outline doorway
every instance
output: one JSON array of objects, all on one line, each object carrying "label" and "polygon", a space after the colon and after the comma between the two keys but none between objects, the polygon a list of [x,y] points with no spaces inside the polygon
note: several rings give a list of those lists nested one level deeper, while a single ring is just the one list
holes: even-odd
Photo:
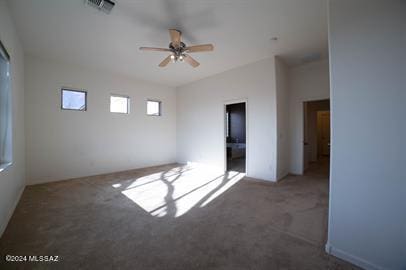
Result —
[{"label": "doorway", "polygon": [[303,158],[304,172],[311,167],[316,167],[323,168],[324,173],[328,173],[329,169],[330,147],[330,99],[325,100],[309,101],[304,102],[304,129]]},{"label": "doorway", "polygon": [[242,173],[246,173],[246,102],[241,102],[239,103],[225,104],[225,131],[226,153],[226,171],[236,171]]}]

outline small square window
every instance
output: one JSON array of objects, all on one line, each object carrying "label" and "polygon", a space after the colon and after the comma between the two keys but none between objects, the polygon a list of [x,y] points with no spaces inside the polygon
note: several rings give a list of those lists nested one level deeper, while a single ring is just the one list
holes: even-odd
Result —
[{"label": "small square window", "polygon": [[62,91],[62,101],[61,108],[65,110],[71,110],[86,111],[87,109],[87,93],[86,91],[67,89],[63,88]]},{"label": "small square window", "polygon": [[147,103],[147,115],[154,116],[160,116],[161,114],[161,102],[159,101],[148,100]]},{"label": "small square window", "polygon": [[110,101],[110,112],[117,113],[129,114],[129,97],[124,96],[112,95],[111,94]]}]

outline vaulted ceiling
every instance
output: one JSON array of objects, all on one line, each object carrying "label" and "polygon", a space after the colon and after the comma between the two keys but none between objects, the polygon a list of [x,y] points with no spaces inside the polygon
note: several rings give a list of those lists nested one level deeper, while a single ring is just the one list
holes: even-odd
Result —
[{"label": "vaulted ceiling", "polygon": [[[178,86],[274,55],[281,55],[289,65],[296,65],[308,60],[325,56],[327,45],[327,0],[139,0],[117,0],[116,5],[109,15],[85,4],[85,0],[9,0],[9,5],[23,44],[24,49],[27,54],[116,73],[171,86]],[[168,28],[176,28],[183,32],[184,42],[188,45],[212,43],[216,46],[214,52],[194,54],[195,59],[202,64],[195,69],[184,63],[171,64],[164,68],[159,68],[158,64],[168,54],[151,52],[142,52],[137,49],[141,46],[168,47],[169,42]],[[277,37],[276,41],[271,37]]]}]

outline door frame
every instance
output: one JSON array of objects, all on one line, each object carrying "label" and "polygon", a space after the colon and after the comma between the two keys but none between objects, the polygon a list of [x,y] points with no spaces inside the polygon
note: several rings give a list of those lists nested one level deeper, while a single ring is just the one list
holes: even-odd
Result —
[{"label": "door frame", "polygon": [[[312,102],[323,101],[328,100],[330,103],[330,134],[331,134],[332,123],[331,118],[331,99],[330,97],[324,98],[318,97],[320,98],[312,98],[301,100],[301,115],[302,113],[301,120],[301,148],[301,152],[302,150],[301,157],[301,173],[299,174],[303,175],[305,170],[305,137],[305,128],[306,130],[305,123],[305,118],[308,116],[304,114],[307,113],[306,109],[305,111],[306,103]],[[331,158],[331,152],[330,154],[330,160]],[[331,140],[331,136],[330,135],[330,140]]]},{"label": "door frame", "polygon": [[246,98],[242,99],[238,99],[228,100],[223,102],[223,135],[222,133],[223,139],[223,150],[224,160],[223,171],[227,173],[227,136],[226,138],[227,133],[226,128],[227,128],[226,117],[226,106],[229,105],[241,103],[245,103],[245,137],[246,141],[245,158],[245,175],[249,176],[249,170],[248,166],[249,162],[249,134],[248,107],[248,100],[249,99]]}]

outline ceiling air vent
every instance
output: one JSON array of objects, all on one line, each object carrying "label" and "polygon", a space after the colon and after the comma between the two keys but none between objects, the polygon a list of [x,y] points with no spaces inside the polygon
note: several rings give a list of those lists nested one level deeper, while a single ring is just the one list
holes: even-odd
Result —
[{"label": "ceiling air vent", "polygon": [[106,13],[110,13],[113,8],[115,5],[115,3],[113,1],[109,0],[85,0],[86,3],[105,12]]}]

